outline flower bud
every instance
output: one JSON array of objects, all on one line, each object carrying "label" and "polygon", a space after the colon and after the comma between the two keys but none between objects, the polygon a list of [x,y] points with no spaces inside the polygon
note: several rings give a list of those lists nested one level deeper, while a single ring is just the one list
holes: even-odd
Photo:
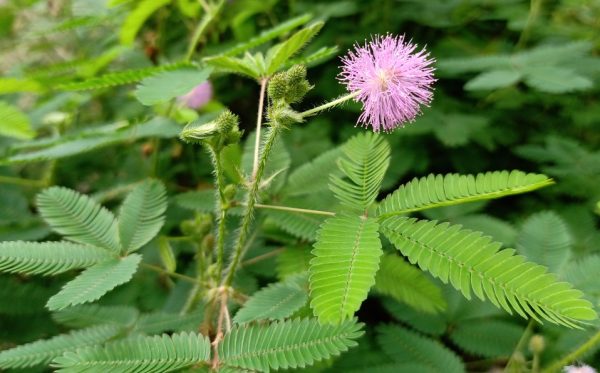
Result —
[{"label": "flower bud", "polygon": [[529,349],[532,353],[537,354],[541,354],[545,348],[545,340],[543,336],[538,334],[534,334],[530,339],[529,342]]},{"label": "flower bud", "polygon": [[213,121],[206,123],[204,123],[198,120],[195,120],[184,127],[184,128],[180,134],[180,139],[188,143],[198,143],[204,140],[210,139],[210,138],[218,133],[218,128],[217,123]]},{"label": "flower bud", "polygon": [[214,146],[221,148],[230,144],[238,142],[241,137],[241,133],[238,127],[239,117],[228,110],[224,110],[215,120],[207,123],[203,123],[197,120],[190,123],[181,131],[180,138],[184,141],[190,143],[200,143],[204,141],[208,141]]},{"label": "flower bud", "polygon": [[286,94],[288,81],[286,73],[282,72],[276,74],[270,79],[267,92],[270,99],[275,101],[280,100],[284,98]]},{"label": "flower bud", "polygon": [[233,184],[228,184],[224,189],[224,193],[223,191],[224,196],[227,201],[232,201],[235,197],[237,190],[236,186]]}]

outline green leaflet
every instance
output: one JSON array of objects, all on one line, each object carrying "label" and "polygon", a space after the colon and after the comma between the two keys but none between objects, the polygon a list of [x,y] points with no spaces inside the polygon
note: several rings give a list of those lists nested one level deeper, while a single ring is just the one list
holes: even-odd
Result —
[{"label": "green leaflet", "polygon": [[142,257],[137,254],[133,254],[124,258],[116,259],[98,264],[87,269],[74,279],[66,284],[61,291],[48,300],[47,307],[52,311],[61,310],[67,307],[95,301],[114,288],[129,281],[137,269]]},{"label": "green leaflet", "polygon": [[81,372],[81,371],[102,373],[109,372],[153,372],[157,373],[168,372],[188,367],[192,365],[208,362],[210,355],[210,342],[206,336],[194,333],[180,333],[180,334],[145,337],[134,337],[100,346],[85,348],[66,353],[62,356],[54,359],[52,366],[56,368],[58,372]]},{"label": "green leaflet", "polygon": [[469,175],[448,174],[443,176],[430,174],[429,176],[418,179],[416,178],[400,187],[381,202],[378,209],[378,214],[383,217],[405,214],[430,208],[452,205],[481,200],[498,198],[530,191],[553,184],[552,179],[540,174],[525,173],[515,170],[510,172],[506,171],[498,171]]},{"label": "green leaflet", "polygon": [[103,306],[95,304],[86,304],[67,308],[53,314],[52,317],[56,322],[72,328],[82,328],[96,325],[111,324],[123,327],[131,326],[137,319],[139,315],[139,311],[135,308],[130,306]]},{"label": "green leaflet", "polygon": [[547,268],[527,261],[512,249],[499,250],[501,245],[477,232],[462,230],[460,226],[399,217],[393,217],[382,221],[382,233],[413,263],[417,263],[421,269],[426,270],[446,283],[450,281],[453,287],[461,291],[466,298],[470,299],[472,290],[479,299],[487,298],[496,306],[510,313],[514,310],[524,318],[531,317],[539,321],[543,318],[553,323],[577,328],[579,321],[594,320],[597,316],[589,301],[582,299],[582,293],[567,283],[558,281],[554,275],[547,272]]},{"label": "green leaflet", "polygon": [[266,57],[267,75],[270,76],[279,70],[287,60],[297,53],[301,49],[319,32],[324,25],[324,22],[316,22],[298,31],[285,41],[272,47],[268,52]]},{"label": "green leaflet", "polygon": [[346,178],[341,177],[334,174],[330,176],[330,188],[343,205],[361,212],[368,208],[375,200],[380,190],[382,181],[390,161],[390,145],[382,136],[369,132],[352,137],[343,147],[344,156],[338,160],[338,166]]},{"label": "green leaflet", "polygon": [[308,271],[312,256],[310,247],[306,246],[299,246],[297,247],[293,246],[291,247],[286,247],[277,257],[277,272],[278,278],[282,280],[287,278],[292,275],[307,271]]},{"label": "green leaflet", "polygon": [[381,293],[388,295],[400,302],[404,302],[417,310],[429,313],[436,313],[446,308],[446,303],[444,299],[440,288],[434,283],[426,277],[424,273],[407,262],[402,258],[395,254],[389,254],[382,257],[380,268],[376,276],[374,289]]},{"label": "green leaflet", "polygon": [[375,282],[375,275],[379,267],[380,257],[382,253],[378,230],[378,225],[375,219],[348,215],[338,215],[325,221],[320,231],[312,253],[314,257],[310,262],[309,279],[310,287],[311,307],[321,323],[339,323],[353,316],[367,296],[371,287]]},{"label": "green leaflet", "polygon": [[97,247],[66,242],[37,242],[8,241],[4,242],[0,242],[0,272],[27,274],[30,275],[56,275],[70,270],[90,267],[95,264],[109,260],[113,258],[111,254],[105,250]]},{"label": "green leaflet", "polygon": [[238,323],[245,323],[256,320],[280,320],[293,315],[298,310],[305,305],[308,299],[308,286],[306,273],[289,277],[283,282],[272,284],[254,293],[251,297],[235,315],[234,321]]},{"label": "green leaflet", "polygon": [[187,94],[194,88],[207,80],[213,68],[205,68],[200,70],[184,69],[161,72],[146,78],[137,86],[135,93],[136,98],[143,104],[149,106],[169,101],[171,99]]},{"label": "green leaflet", "polygon": [[317,362],[337,355],[358,344],[354,341],[364,333],[360,330],[363,325],[353,320],[347,320],[337,325],[322,325],[315,319],[297,319],[295,320],[245,326],[234,326],[219,346],[219,358],[225,366],[265,372],[282,369],[293,368],[302,368],[312,365]]},{"label": "green leaflet", "polygon": [[51,187],[40,193],[37,197],[37,203],[40,213],[46,222],[57,232],[74,241],[107,249],[114,253],[118,253],[120,249],[116,220],[112,213],[88,197],[63,187]]},{"label": "green leaflet", "polygon": [[500,320],[479,319],[462,322],[454,326],[450,334],[451,340],[463,350],[469,353],[486,357],[509,357],[515,349],[524,331],[524,328],[514,323]]},{"label": "green leaflet", "polygon": [[160,181],[154,180],[146,180],[131,191],[124,200],[119,213],[118,222],[120,241],[125,253],[130,253],[140,248],[153,239],[160,230],[164,223],[164,214],[167,208],[166,191],[164,186]]},{"label": "green leaflet", "polygon": [[[16,107],[9,104],[3,101],[0,101],[0,136],[6,136],[18,139],[30,139],[35,136],[35,132],[32,128],[28,117]],[[0,85],[2,83],[0,79]]]},{"label": "green leaflet", "polygon": [[414,363],[426,366],[435,372],[456,373],[461,373],[466,371],[462,362],[456,354],[438,342],[422,336],[416,333],[395,325],[383,325],[378,328],[378,335],[377,339],[383,351],[391,358],[395,361],[401,363]]},{"label": "green leaflet", "polygon": [[539,212],[529,217],[523,224],[517,237],[516,246],[517,251],[533,262],[546,266],[554,273],[561,274],[564,267],[571,255],[572,241],[572,237],[566,224],[560,216],[553,212],[549,211]]},{"label": "green leaflet", "polygon": [[120,327],[109,325],[101,325],[61,335],[45,340],[41,340],[6,350],[0,352],[0,369],[24,368],[48,364],[52,359],[62,354],[67,351],[75,350],[82,347],[99,344],[104,342],[116,336],[120,331]]},{"label": "green leaflet", "polygon": [[328,179],[323,175],[342,175],[337,165],[337,160],[342,154],[342,147],[337,147],[321,154],[313,160],[300,166],[290,173],[288,180],[283,192],[287,197],[298,196],[304,196],[313,194],[319,192],[326,191],[328,187]]}]

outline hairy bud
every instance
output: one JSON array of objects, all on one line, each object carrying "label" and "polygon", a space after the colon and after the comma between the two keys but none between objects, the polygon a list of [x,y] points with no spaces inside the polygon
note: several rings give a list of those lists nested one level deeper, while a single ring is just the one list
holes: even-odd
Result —
[{"label": "hairy bud", "polygon": [[198,121],[191,122],[181,131],[180,138],[184,141],[190,143],[197,143],[208,142],[220,148],[239,141],[241,137],[241,133],[238,127],[239,117],[228,110],[225,110],[213,121],[206,123],[202,123]]}]

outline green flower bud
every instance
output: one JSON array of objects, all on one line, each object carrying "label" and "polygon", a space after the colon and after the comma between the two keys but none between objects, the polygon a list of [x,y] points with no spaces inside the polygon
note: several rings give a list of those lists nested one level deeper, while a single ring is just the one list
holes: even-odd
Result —
[{"label": "green flower bud", "polygon": [[238,126],[239,121],[239,117],[235,114],[228,110],[224,110],[215,121],[216,122],[219,133],[226,134],[232,131],[239,131]]},{"label": "green flower bud", "polygon": [[541,354],[545,348],[545,340],[543,336],[538,334],[534,334],[530,339],[529,342],[529,349],[532,353],[537,354]]},{"label": "green flower bud", "polygon": [[287,73],[276,73],[270,80],[268,85],[267,94],[270,99],[275,101],[280,100],[284,98],[286,94],[288,83]]},{"label": "green flower bud", "polygon": [[188,143],[199,143],[203,141],[211,138],[218,133],[218,127],[217,122],[213,121],[206,123],[201,122],[203,121],[195,120],[184,127],[184,128],[180,134],[180,139]]},{"label": "green flower bud", "polygon": [[288,106],[286,107],[276,108],[270,112],[270,120],[271,124],[287,126],[297,123],[303,122],[303,117],[297,112],[292,109]]},{"label": "green flower bud", "polygon": [[234,199],[237,192],[237,187],[233,184],[228,184],[224,189],[224,193],[223,191],[224,196],[227,201],[231,201]]},{"label": "green flower bud", "polygon": [[294,103],[298,102],[302,100],[306,94],[312,87],[306,79],[307,73],[307,68],[303,65],[295,65],[286,72],[287,78],[287,88],[285,96],[285,101],[288,103]]}]

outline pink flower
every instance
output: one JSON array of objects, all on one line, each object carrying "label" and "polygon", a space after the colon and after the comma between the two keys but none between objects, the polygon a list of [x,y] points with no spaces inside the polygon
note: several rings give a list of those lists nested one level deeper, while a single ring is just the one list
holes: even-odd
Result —
[{"label": "pink flower", "polygon": [[421,112],[420,105],[429,105],[433,97],[432,86],[435,81],[433,74],[434,68],[430,66],[434,61],[425,50],[415,52],[417,46],[404,40],[404,36],[393,36],[389,34],[385,36],[376,36],[364,46],[355,45],[355,49],[342,58],[343,66],[338,78],[347,88],[352,93],[358,94],[355,99],[363,104],[363,111],[357,122],[365,126],[371,125],[374,132],[384,131],[389,132],[398,127],[403,127],[405,122],[411,122]]},{"label": "pink flower", "polygon": [[569,366],[564,367],[564,372],[569,373],[596,373],[595,369],[587,365],[584,365],[578,366],[571,365]]},{"label": "pink flower", "polygon": [[199,109],[211,100],[213,91],[211,83],[208,81],[206,81],[193,88],[190,92],[183,96],[179,96],[179,101],[188,107],[192,109]]}]

